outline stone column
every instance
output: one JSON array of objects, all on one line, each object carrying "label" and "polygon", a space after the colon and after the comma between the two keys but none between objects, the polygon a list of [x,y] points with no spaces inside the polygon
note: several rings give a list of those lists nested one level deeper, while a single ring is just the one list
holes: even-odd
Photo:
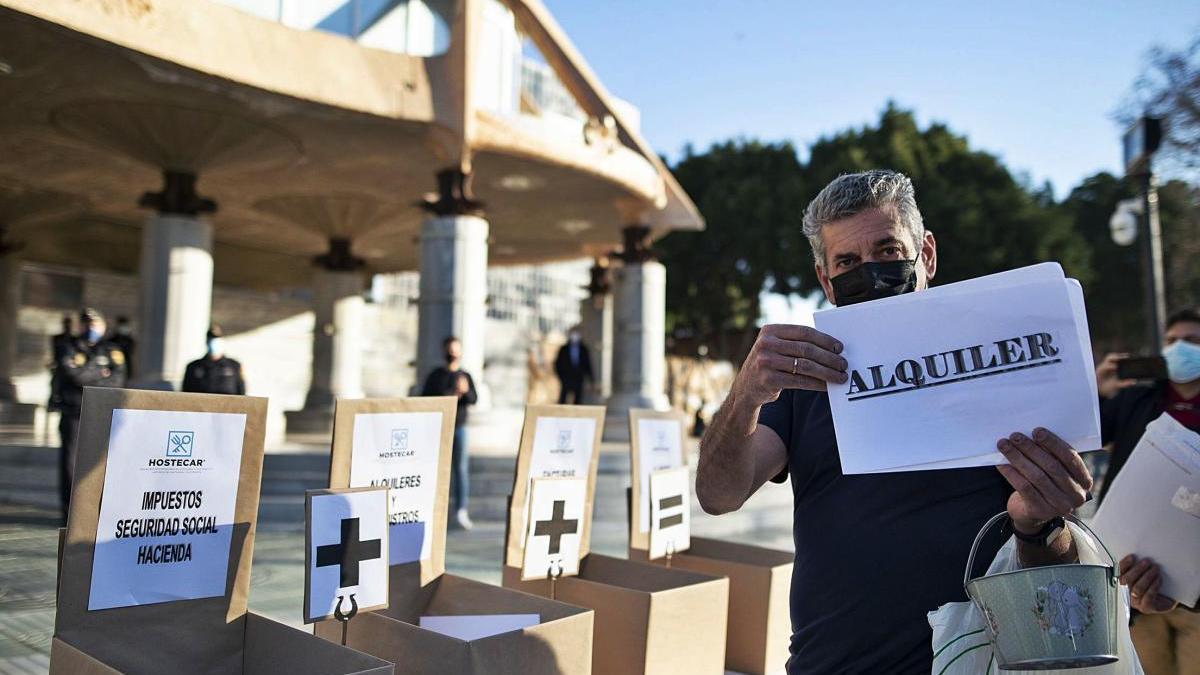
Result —
[{"label": "stone column", "polygon": [[137,385],[144,388],[173,389],[180,383],[187,363],[205,354],[206,333],[210,325],[213,271],[211,223],[200,214],[216,212],[216,204],[195,194],[195,175],[164,171],[164,188],[162,192],[144,194],[139,205],[156,209],[156,214],[148,218],[144,227],[139,275],[141,283]]},{"label": "stone column", "polygon": [[609,267],[598,259],[591,268],[591,280],[586,289],[590,294],[580,302],[580,331],[582,340],[590,352],[593,370],[595,391],[585,392],[585,401],[590,404],[604,404],[611,392],[613,355],[612,351],[613,325],[613,302],[609,277]]},{"label": "stone column", "polygon": [[21,403],[17,400],[16,389],[12,379],[17,355],[17,324],[20,296],[20,259],[14,246],[8,246],[0,239],[0,424],[33,424],[37,406],[33,404]]},{"label": "stone column", "polygon": [[443,341],[448,336],[458,336],[462,344],[461,368],[472,376],[480,399],[475,409],[487,409],[488,392],[483,375],[487,289],[488,223],[482,216],[481,205],[470,198],[464,175],[456,171],[445,171],[438,174],[441,197],[438,202],[427,205],[431,215],[422,225],[420,237],[420,262],[416,390],[420,390],[429,373],[444,362]]},{"label": "stone column", "polygon": [[334,401],[339,398],[362,398],[364,288],[366,282],[362,260],[351,256],[349,239],[331,239],[329,253],[318,257],[313,277],[313,302],[314,322],[312,348],[311,380],[303,410],[286,412],[288,432],[311,433],[326,433],[332,428]]},{"label": "stone column", "polygon": [[623,264],[614,271],[614,325],[612,391],[607,403],[605,438],[609,440],[624,440],[629,438],[628,413],[630,408],[669,409],[669,404],[665,392],[665,302],[666,278],[665,267],[654,259],[649,247],[649,228],[635,224],[624,229],[625,243],[620,258]]}]

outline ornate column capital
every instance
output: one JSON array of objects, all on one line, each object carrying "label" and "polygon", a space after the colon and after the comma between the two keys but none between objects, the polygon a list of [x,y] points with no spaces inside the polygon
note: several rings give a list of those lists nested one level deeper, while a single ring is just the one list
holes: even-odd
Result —
[{"label": "ornate column capital", "polygon": [[471,175],[458,168],[440,170],[436,175],[438,186],[438,195],[435,201],[426,200],[419,204],[423,209],[438,216],[461,215],[484,216],[484,204],[474,198],[471,189]]},{"label": "ornate column capital", "polygon": [[155,209],[159,214],[196,216],[205,213],[215,213],[218,207],[214,200],[199,196],[196,191],[197,174],[181,171],[163,170],[163,189],[159,192],[144,192],[138,202],[139,207]]}]

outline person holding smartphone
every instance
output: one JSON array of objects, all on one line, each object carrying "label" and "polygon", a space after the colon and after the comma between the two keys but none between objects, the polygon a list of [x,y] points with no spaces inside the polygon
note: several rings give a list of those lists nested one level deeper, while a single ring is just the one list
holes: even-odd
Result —
[{"label": "person holding smartphone", "polygon": [[[1102,437],[1105,444],[1112,444],[1109,464],[1100,493],[1101,501],[1144,433],[1147,425],[1165,412],[1190,430],[1200,433],[1200,312],[1190,309],[1174,313],[1166,322],[1162,355],[1165,362],[1166,377],[1146,381],[1128,377],[1137,374],[1136,369],[1122,368],[1122,362],[1130,363],[1125,354],[1107,354],[1096,370],[1100,404]],[[1160,572],[1153,560],[1130,555],[1121,561],[1121,580],[1130,587],[1132,606],[1142,615],[1135,618],[1131,630],[1134,643],[1147,675],[1200,675],[1200,614],[1179,606],[1174,600],[1158,594]]]}]

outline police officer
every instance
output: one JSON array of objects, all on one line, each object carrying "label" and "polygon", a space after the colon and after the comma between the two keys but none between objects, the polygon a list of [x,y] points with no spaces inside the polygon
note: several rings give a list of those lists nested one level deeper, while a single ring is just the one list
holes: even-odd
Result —
[{"label": "police officer", "polygon": [[245,385],[242,367],[238,361],[225,356],[223,332],[219,326],[213,324],[207,334],[207,352],[205,356],[187,365],[181,391],[188,392],[245,395]]},{"label": "police officer", "polygon": [[62,446],[60,456],[60,492],[64,521],[68,511],[76,452],[84,387],[122,387],[125,383],[126,358],[119,346],[106,335],[106,324],[102,315],[94,309],[86,308],[80,312],[80,333],[66,345],[57,364],[58,382],[62,410],[59,427]]}]

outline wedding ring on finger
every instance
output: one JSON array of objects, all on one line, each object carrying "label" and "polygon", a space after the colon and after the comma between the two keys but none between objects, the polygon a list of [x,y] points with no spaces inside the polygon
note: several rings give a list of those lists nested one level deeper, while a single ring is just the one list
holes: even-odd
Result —
[{"label": "wedding ring on finger", "polygon": [[799,360],[798,357],[794,357],[792,367],[791,373],[793,376],[798,374],[798,364]]}]

